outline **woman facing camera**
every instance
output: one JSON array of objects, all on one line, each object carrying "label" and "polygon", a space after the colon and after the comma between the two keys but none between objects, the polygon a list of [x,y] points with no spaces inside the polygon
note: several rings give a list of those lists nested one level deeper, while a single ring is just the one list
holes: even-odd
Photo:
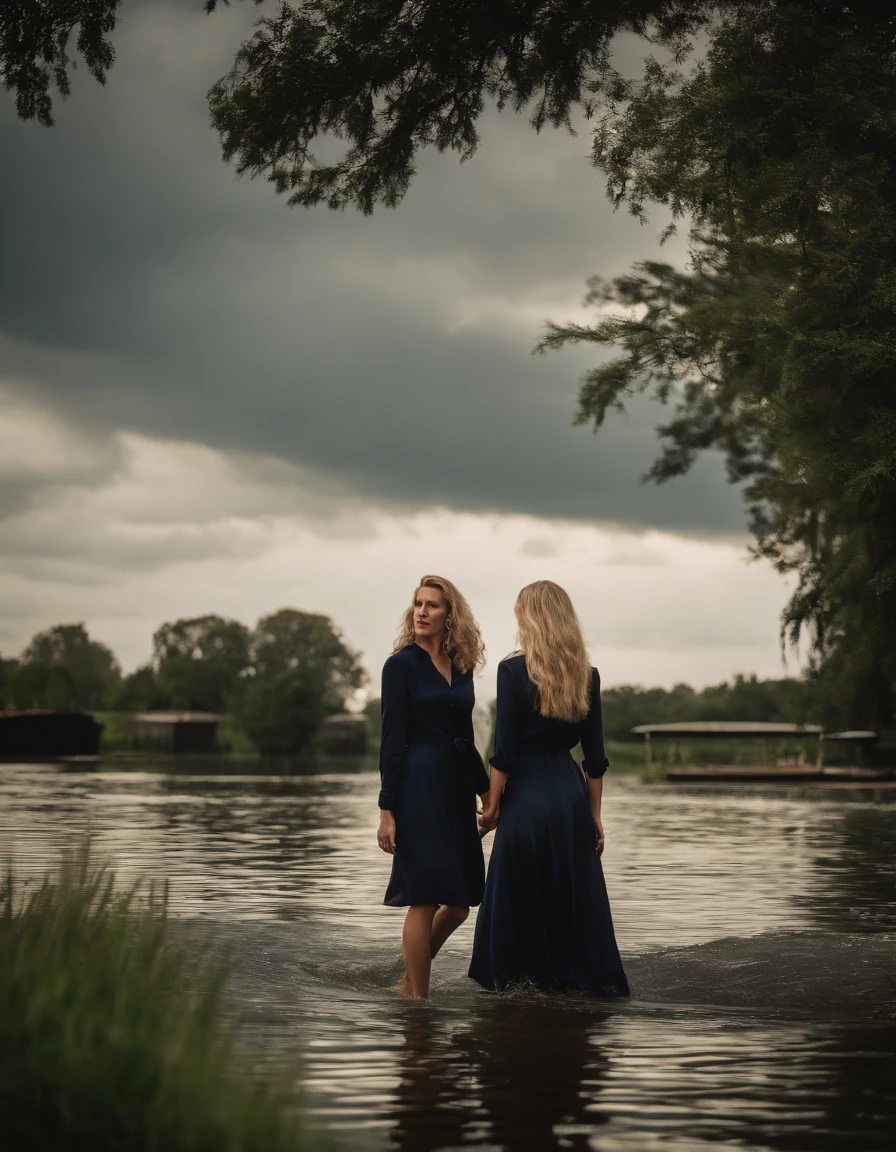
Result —
[{"label": "woman facing camera", "polygon": [[[602,778],[609,764],[604,754],[598,670],[591,668],[578,620],[567,592],[551,581],[539,581],[522,588],[515,605],[521,651],[502,662],[498,667],[495,754],[491,759],[491,787],[480,822],[486,831],[497,827],[484,898],[477,921],[470,976],[487,989],[499,990],[513,984],[528,983],[549,989],[571,989],[611,996],[627,996],[629,991],[616,943],[600,858],[605,845],[601,815]],[[584,775],[570,752],[580,741],[584,755]]]},{"label": "woman facing camera", "polygon": [[384,900],[385,905],[408,908],[402,935],[402,951],[407,971],[395,990],[406,996],[426,997],[429,991],[431,962],[449,936],[467,919],[470,907],[481,903],[484,885],[484,862],[476,815],[476,796],[488,793],[489,779],[473,742],[474,668],[485,657],[480,633],[467,602],[451,582],[438,576],[424,576],[402,621],[393,653],[384,665],[382,677],[382,718],[379,847],[394,857],[391,877]]}]

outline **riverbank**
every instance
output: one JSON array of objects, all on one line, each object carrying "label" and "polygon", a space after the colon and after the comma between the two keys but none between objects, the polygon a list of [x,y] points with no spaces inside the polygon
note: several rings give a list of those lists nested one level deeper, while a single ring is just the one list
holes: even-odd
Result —
[{"label": "riverbank", "polygon": [[23,883],[11,869],[0,887],[0,1107],[4,1139],[11,1148],[42,1152],[61,1148],[139,1152],[212,1152],[223,1147],[233,1152],[323,1152],[331,1143],[309,1128],[300,1111],[295,1079],[259,1074],[259,1061],[237,1047],[224,1008],[225,968],[193,945],[188,951],[173,934],[168,917],[167,884],[118,887],[114,874],[91,857],[86,838],[78,848],[64,850],[58,870],[38,883],[32,875]]}]

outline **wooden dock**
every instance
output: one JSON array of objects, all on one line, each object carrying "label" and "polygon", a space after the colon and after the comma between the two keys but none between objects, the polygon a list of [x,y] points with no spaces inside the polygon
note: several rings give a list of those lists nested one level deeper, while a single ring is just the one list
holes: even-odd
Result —
[{"label": "wooden dock", "polygon": [[823,784],[844,783],[855,785],[878,785],[894,780],[895,770],[865,768],[860,766],[850,767],[825,767],[820,769],[815,765],[776,766],[708,765],[708,766],[673,769],[667,771],[665,779],[671,782],[685,783],[704,782],[811,784]]}]

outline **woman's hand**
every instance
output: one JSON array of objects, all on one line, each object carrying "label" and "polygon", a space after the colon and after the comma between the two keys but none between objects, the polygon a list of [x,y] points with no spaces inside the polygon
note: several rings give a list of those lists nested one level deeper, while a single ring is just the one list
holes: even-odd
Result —
[{"label": "woman's hand", "polygon": [[390,855],[394,855],[396,851],[395,842],[395,837],[396,829],[394,816],[392,812],[388,810],[381,810],[381,815],[377,835],[377,842],[380,849]]},{"label": "woman's hand", "polygon": [[479,817],[478,821],[480,834],[483,837],[496,828],[499,821],[499,805],[486,805]]},{"label": "woman's hand", "polygon": [[594,819],[596,834],[595,854],[600,857],[603,853],[605,844],[605,836],[600,816],[598,814]]}]

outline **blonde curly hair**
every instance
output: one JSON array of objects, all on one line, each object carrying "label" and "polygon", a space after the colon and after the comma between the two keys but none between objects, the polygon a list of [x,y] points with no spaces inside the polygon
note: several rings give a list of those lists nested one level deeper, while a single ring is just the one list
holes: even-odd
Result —
[{"label": "blonde curly hair", "polygon": [[446,645],[449,655],[460,672],[464,673],[485,662],[485,650],[479,627],[465,598],[451,581],[437,575],[425,575],[420,580],[414,592],[411,603],[401,620],[392,653],[397,652],[415,641],[414,622],[414,607],[417,594],[422,587],[436,588],[441,591],[447,603],[451,622]]},{"label": "blonde curly hair", "polygon": [[528,676],[538,693],[538,709],[541,716],[580,723],[587,715],[591,705],[592,669],[579,622],[570,598],[564,589],[552,581],[540,580],[525,586],[518,595],[515,610],[519,633],[519,648],[525,654]]}]

